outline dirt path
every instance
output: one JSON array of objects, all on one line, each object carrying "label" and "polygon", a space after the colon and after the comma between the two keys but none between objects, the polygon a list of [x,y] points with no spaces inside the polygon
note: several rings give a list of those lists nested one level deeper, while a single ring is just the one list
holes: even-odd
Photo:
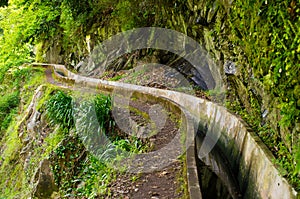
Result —
[{"label": "dirt path", "polygon": [[115,182],[110,185],[110,190],[113,195],[105,197],[108,198],[145,199],[166,199],[185,198],[183,191],[181,188],[181,182],[179,181],[182,171],[182,165],[179,161],[170,165],[166,168],[161,171],[146,174],[142,174],[135,181],[131,180],[135,177],[128,175],[122,175],[117,178]]},{"label": "dirt path", "polygon": [[[131,174],[117,176],[119,177],[110,186],[110,191],[112,192],[112,196],[106,198],[149,199],[169,199],[182,198],[184,194],[183,191],[184,184],[183,168],[184,166],[182,161],[177,160],[165,168],[155,172],[131,175]],[[178,123],[174,119],[167,118],[164,126],[161,131],[154,135],[146,139],[146,143],[151,146],[151,151],[155,151],[160,149],[167,145],[175,136],[178,131]],[[144,102],[139,100],[133,100],[130,102],[130,106],[137,109],[144,114],[138,114],[131,111],[130,115],[132,119],[136,121],[140,125],[147,125],[147,121],[141,115],[149,113],[149,110],[152,104],[148,102]]]},{"label": "dirt path", "polygon": [[[143,199],[165,199],[188,198],[184,194],[185,182],[186,177],[183,171],[184,167],[183,160],[178,160],[161,170],[150,173],[133,174],[129,173],[125,173],[119,174],[114,182],[109,185],[110,194],[100,196],[100,198]],[[163,128],[155,135],[150,137],[147,141],[152,147],[152,150],[156,150],[163,147],[173,139],[178,129],[178,124],[173,120],[168,117]],[[72,88],[52,78],[52,71],[49,66],[45,71],[45,75],[48,82],[63,88]],[[149,110],[150,104],[139,101],[132,101],[130,105],[136,109],[147,114]],[[131,116],[137,123],[144,119],[138,114],[131,112]]]}]

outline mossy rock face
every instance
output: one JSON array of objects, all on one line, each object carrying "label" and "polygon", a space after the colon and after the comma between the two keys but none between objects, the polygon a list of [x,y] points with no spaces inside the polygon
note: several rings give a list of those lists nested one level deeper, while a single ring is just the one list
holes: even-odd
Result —
[{"label": "mossy rock face", "polygon": [[243,84],[236,76],[232,75],[228,76],[229,81],[232,82],[232,86],[234,87],[238,95],[240,100],[247,110],[249,112],[251,112],[251,106],[249,102],[249,93],[247,89]]},{"label": "mossy rock face", "polygon": [[55,184],[54,180],[54,176],[51,170],[50,165],[50,161],[46,159],[46,160],[41,161],[40,165],[36,172],[34,176],[34,184],[36,184],[33,195],[38,198],[42,199],[46,199],[51,198],[51,196],[54,192],[58,190],[58,188]]}]

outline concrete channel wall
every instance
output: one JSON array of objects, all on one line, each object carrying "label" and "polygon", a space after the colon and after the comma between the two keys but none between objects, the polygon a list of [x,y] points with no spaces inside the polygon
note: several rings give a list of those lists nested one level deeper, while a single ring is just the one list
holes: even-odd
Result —
[{"label": "concrete channel wall", "polygon": [[[57,78],[63,81],[69,82],[82,87],[89,87],[111,92],[115,89],[127,89],[131,91],[153,95],[157,97],[163,97],[183,107],[192,115],[196,122],[200,122],[200,128],[206,129],[206,137],[213,137],[219,132],[217,145],[225,155],[229,162],[231,168],[237,176],[239,186],[243,194],[243,198],[251,198],[290,199],[299,198],[299,194],[293,189],[286,179],[281,176],[279,171],[273,161],[274,157],[254,132],[240,119],[226,110],[227,109],[209,101],[186,94],[174,91],[152,88],[117,82],[108,81],[80,76],[69,71],[62,65],[53,65],[54,73]],[[197,176],[197,172],[195,160],[195,150],[190,148],[187,151],[189,188],[192,199],[201,197],[200,189]]]}]

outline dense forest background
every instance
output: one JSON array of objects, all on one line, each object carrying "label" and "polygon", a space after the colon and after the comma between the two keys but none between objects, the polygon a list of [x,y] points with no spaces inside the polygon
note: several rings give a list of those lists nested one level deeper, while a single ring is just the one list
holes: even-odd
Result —
[{"label": "dense forest background", "polygon": [[[25,67],[27,63],[35,62],[58,63],[67,65],[71,70],[84,58],[90,54],[94,46],[121,31],[129,30],[133,28],[154,26],[172,29],[184,33],[199,42],[211,55],[219,65],[225,81],[228,85],[226,104],[227,108],[242,117],[260,137],[276,158],[275,162],[283,168],[282,173],[299,192],[300,188],[300,57],[300,3],[295,0],[238,0],[234,1],[224,0],[166,0],[162,1],[112,0],[52,0],[48,1],[34,0],[12,0],[0,2],[0,129],[1,147],[0,154],[8,154],[12,155],[6,164],[1,162],[0,176],[8,175],[5,165],[15,162],[18,157],[15,153],[22,147],[17,145],[18,140],[11,138],[19,116],[30,100],[37,83],[43,74],[40,70]],[[237,71],[233,74],[225,74],[223,68],[229,62],[233,64]],[[10,186],[7,182],[0,180],[1,187]],[[18,167],[14,169],[11,175],[16,175]]]}]

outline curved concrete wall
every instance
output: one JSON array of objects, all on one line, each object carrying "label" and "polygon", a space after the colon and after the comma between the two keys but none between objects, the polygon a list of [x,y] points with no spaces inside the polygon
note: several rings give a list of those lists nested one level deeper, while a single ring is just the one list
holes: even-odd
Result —
[{"label": "curved concrete wall", "polygon": [[[286,179],[281,176],[278,170],[271,160],[275,158],[261,141],[257,135],[241,120],[237,117],[229,112],[223,107],[209,101],[186,94],[178,92],[134,85],[124,83],[108,81],[85,77],[73,73],[69,71],[62,65],[51,65],[60,73],[55,73],[56,77],[62,80],[73,83],[77,86],[95,88],[106,91],[112,91],[117,88],[124,89],[166,98],[178,104],[188,110],[195,120],[200,123],[200,128],[205,128],[206,136],[211,138],[218,137],[218,145],[228,159],[231,168],[237,176],[239,186],[244,194],[244,198],[265,198],[284,199],[297,198],[297,193],[289,184]],[[64,76],[58,74],[63,72]],[[221,133],[220,136],[216,134]]]}]

